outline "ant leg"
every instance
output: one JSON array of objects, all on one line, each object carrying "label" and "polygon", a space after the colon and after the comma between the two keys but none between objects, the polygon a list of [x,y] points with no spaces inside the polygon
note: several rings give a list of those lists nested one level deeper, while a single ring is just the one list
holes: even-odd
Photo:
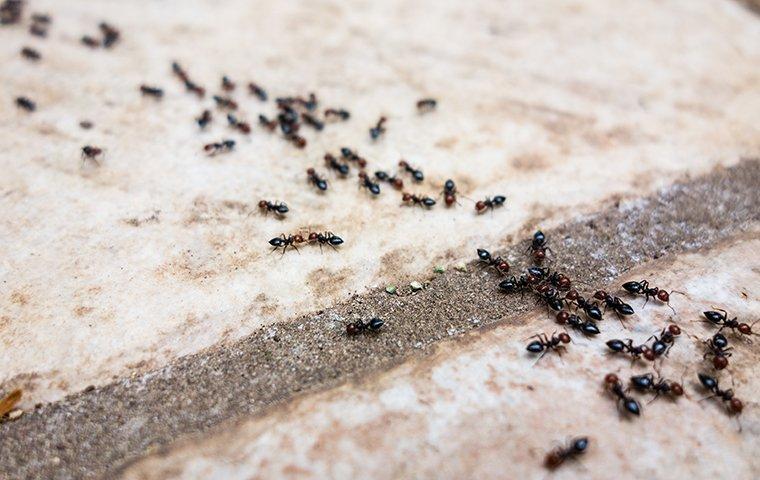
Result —
[{"label": "ant leg", "polygon": [[538,358],[531,366],[531,368],[536,366],[535,365],[545,356],[548,351],[548,347],[547,349],[544,349],[540,356]]},{"label": "ant leg", "polygon": [[703,399],[698,400],[698,402],[701,402],[712,398],[716,398],[718,396],[716,395],[715,394],[710,396],[702,398]]}]

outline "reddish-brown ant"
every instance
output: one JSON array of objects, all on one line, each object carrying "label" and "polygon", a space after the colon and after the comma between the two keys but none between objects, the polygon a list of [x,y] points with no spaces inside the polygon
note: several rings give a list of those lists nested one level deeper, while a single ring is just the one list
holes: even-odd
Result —
[{"label": "reddish-brown ant", "polygon": [[656,393],[652,401],[656,400],[661,395],[669,396],[672,398],[683,396],[684,392],[682,385],[677,382],[659,377],[655,379],[653,374],[649,373],[641,375],[633,376],[630,379],[630,384],[639,391],[650,391]]},{"label": "reddish-brown ant", "polygon": [[251,131],[250,125],[246,122],[240,121],[232,114],[228,112],[227,117],[229,126],[239,131],[244,134],[249,134]]},{"label": "reddish-brown ant", "polygon": [[701,400],[704,400],[716,397],[723,401],[730,415],[731,414],[740,414],[743,409],[743,404],[741,400],[735,397],[732,389],[724,390],[719,388],[718,380],[711,376],[699,372],[698,377],[703,387],[714,394]]},{"label": "reddish-brown ant", "polygon": [[594,298],[602,301],[606,308],[611,308],[614,312],[620,316],[629,316],[635,313],[633,309],[629,304],[625,303],[618,297],[614,297],[602,290],[594,292]]},{"label": "reddish-brown ant", "polygon": [[429,112],[435,109],[437,105],[437,100],[430,98],[420,99],[416,104],[417,108],[420,113],[424,113]]},{"label": "reddish-brown ant", "polygon": [[149,96],[153,97],[157,99],[161,99],[163,97],[164,93],[163,89],[146,85],[141,85],[140,88],[141,94],[144,96]]},{"label": "reddish-brown ant", "polygon": [[261,200],[258,204],[259,208],[267,214],[269,212],[273,212],[279,216],[285,215],[289,210],[286,204],[281,202],[278,203],[265,200]]},{"label": "reddish-brown ant", "polygon": [[236,87],[236,84],[226,75],[222,77],[221,82],[221,87],[223,91],[228,92],[234,91]]},{"label": "reddish-brown ant", "polygon": [[301,113],[301,118],[304,123],[314,128],[315,130],[320,131],[324,129],[324,123],[312,115],[307,113]]},{"label": "reddish-brown ant", "polygon": [[26,97],[17,97],[15,102],[18,107],[23,109],[29,112],[34,112],[36,109],[36,103],[28,98]]},{"label": "reddish-brown ant", "polygon": [[0,24],[7,25],[18,23],[22,17],[24,5],[24,1],[20,0],[5,0],[0,6]]},{"label": "reddish-brown ant", "polygon": [[210,110],[206,109],[202,113],[196,120],[197,123],[201,129],[205,128],[212,120],[212,115]]},{"label": "reddish-brown ant", "polygon": [[[493,267],[498,272],[504,275],[509,271],[510,267],[509,263],[504,259],[500,256],[493,257],[490,252],[484,249],[478,248],[477,252],[480,262],[487,266]],[[501,288],[507,290],[509,288]],[[511,278],[514,280],[514,277]]]},{"label": "reddish-brown ant", "polygon": [[632,339],[621,340],[617,339],[613,339],[606,342],[606,344],[611,351],[615,353],[624,352],[629,354],[632,358],[632,363],[643,355],[645,359],[653,362],[656,358],[653,351],[645,343],[634,347]]},{"label": "reddish-brown ant", "polygon": [[325,163],[329,168],[338,172],[342,176],[347,176],[350,170],[349,165],[344,163],[340,163],[332,154],[328,153],[324,156]]},{"label": "reddish-brown ant", "polygon": [[87,160],[93,161],[96,165],[100,165],[99,157],[102,155],[103,151],[101,148],[87,145],[81,148],[81,153],[83,162]]},{"label": "reddish-brown ant", "polygon": [[424,176],[423,172],[419,169],[414,168],[409,165],[409,163],[404,160],[400,160],[398,164],[403,170],[412,175],[413,179],[417,182],[421,182],[424,180]]},{"label": "reddish-brown ant", "polygon": [[591,320],[584,321],[578,316],[570,313],[564,310],[560,310],[556,315],[556,322],[561,325],[565,325],[565,324],[587,336],[599,335],[600,331],[596,323]]},{"label": "reddish-brown ant", "polygon": [[384,125],[387,120],[383,115],[378,121],[375,126],[369,129],[369,133],[372,140],[377,140],[381,135],[385,133],[386,129]]},{"label": "reddish-brown ant", "polygon": [[307,173],[308,181],[318,188],[321,191],[325,191],[328,189],[328,185],[327,181],[322,178],[317,174],[313,168],[308,168]]},{"label": "reddish-brown ant", "polygon": [[278,122],[277,121],[268,119],[267,117],[262,114],[260,114],[258,118],[259,118],[259,124],[271,132],[273,132],[276,128],[278,124]]},{"label": "reddish-brown ant", "polygon": [[442,194],[444,196],[444,200],[447,207],[451,206],[457,202],[456,197],[457,193],[457,189],[456,185],[452,179],[448,179],[444,184]]},{"label": "reddish-brown ant", "polygon": [[192,82],[186,72],[176,61],[172,63],[172,70],[175,75],[184,83],[187,90],[197,95],[198,97],[203,98],[205,95],[205,89]]},{"label": "reddish-brown ant", "polygon": [[533,259],[537,262],[541,262],[545,258],[547,250],[552,250],[546,246],[547,244],[546,238],[544,234],[540,229],[534,233],[531,244],[525,251],[532,251]]},{"label": "reddish-brown ant", "polygon": [[233,150],[235,146],[235,141],[230,139],[225,139],[220,142],[216,142],[207,144],[203,147],[204,151],[207,152],[211,157],[219,153],[224,153],[229,152]]},{"label": "reddish-brown ant", "polygon": [[347,110],[341,109],[337,109],[329,108],[324,111],[324,115],[326,119],[338,119],[344,121],[348,120],[350,118],[350,114]]},{"label": "reddish-brown ant", "polygon": [[96,48],[100,46],[100,42],[94,38],[88,35],[85,35],[80,38],[81,43],[88,47],[92,48]]},{"label": "reddish-brown ant", "polygon": [[249,82],[248,87],[250,93],[258,98],[261,102],[267,102],[268,96],[265,90],[257,84],[253,82]]},{"label": "reddish-brown ant", "polygon": [[309,234],[308,239],[309,243],[318,242],[321,251],[323,245],[328,245],[337,251],[336,247],[343,244],[344,240],[340,237],[336,235],[331,232],[320,233],[313,232]]},{"label": "reddish-brown ant", "polygon": [[546,468],[553,470],[557,468],[565,462],[566,460],[574,458],[584,453],[588,447],[589,441],[587,437],[578,437],[571,440],[566,446],[555,448],[547,454],[544,460],[544,464]]},{"label": "reddish-brown ant", "polygon": [[617,398],[618,405],[622,405],[626,411],[634,415],[639,416],[641,412],[641,408],[638,402],[633,398],[627,395],[623,388],[623,384],[615,373],[610,373],[606,375],[604,380],[605,388]]},{"label": "reddish-brown ant", "polygon": [[238,106],[235,101],[228,97],[224,97],[217,95],[213,96],[213,98],[216,103],[217,107],[224,109],[237,110]]},{"label": "reddish-brown ant", "polygon": [[381,181],[387,182],[391,184],[395,189],[399,190],[403,189],[403,181],[395,175],[393,176],[389,175],[386,171],[375,171],[375,178]]},{"label": "reddish-brown ant", "polygon": [[286,139],[295,146],[300,149],[302,149],[306,146],[307,142],[306,139],[296,134],[290,134],[285,136]]},{"label": "reddish-brown ant", "polygon": [[532,353],[541,353],[536,362],[537,362],[547,353],[551,350],[556,351],[561,357],[561,350],[565,348],[564,344],[570,343],[571,338],[565,331],[557,335],[556,332],[552,334],[551,338],[544,333],[535,335],[529,338],[538,338],[527,345],[526,350]]},{"label": "reddish-brown ant", "polygon": [[651,297],[667,304],[675,313],[675,311],[669,303],[669,298],[672,293],[683,293],[674,291],[668,292],[666,290],[655,287],[650,287],[648,281],[644,280],[639,281],[633,281],[627,282],[622,285],[622,288],[629,293],[636,295],[645,295],[645,301],[644,305],[645,307]]},{"label": "reddish-brown ant", "polygon": [[572,289],[565,294],[565,302],[569,305],[574,305],[584,311],[587,316],[595,321],[599,321],[603,319],[602,311],[599,308],[597,302],[591,302],[580,296],[576,290]]},{"label": "reddish-brown ant", "polygon": [[36,50],[32,48],[28,47],[23,47],[21,51],[21,55],[25,58],[31,61],[36,61],[40,60],[41,56],[39,52]]},{"label": "reddish-brown ant", "polygon": [[192,93],[196,94],[199,98],[203,98],[205,95],[205,89],[202,87],[189,80],[185,80],[185,85],[186,89]]},{"label": "reddish-brown ant", "polygon": [[117,29],[105,22],[101,22],[99,25],[99,29],[103,35],[103,44],[104,48],[111,48],[119,39],[120,33]]},{"label": "reddish-brown ant", "polygon": [[349,161],[357,163],[361,169],[365,168],[367,163],[366,160],[350,149],[346,147],[341,147],[341,156],[345,159]]},{"label": "reddish-brown ant", "polygon": [[737,322],[737,316],[732,319],[728,319],[728,315],[727,311],[718,308],[717,311],[707,311],[703,312],[706,319],[711,323],[720,326],[719,332],[726,328],[727,328],[735,332],[738,331],[741,335],[753,335],[751,324]]},{"label": "reddish-brown ant", "polygon": [[369,176],[363,171],[358,174],[360,182],[360,188],[365,188],[369,191],[374,195],[379,195],[381,191],[379,185],[371,180]]},{"label": "reddish-brown ant", "polygon": [[704,359],[711,357],[713,365],[716,370],[721,370],[727,367],[729,362],[728,359],[732,354],[730,351],[734,349],[728,345],[728,341],[724,335],[720,333],[716,333],[713,337],[703,342],[706,346],[707,350],[703,356]]},{"label": "reddish-brown ant", "polygon": [[379,318],[373,318],[367,322],[363,322],[361,320],[350,323],[346,326],[346,334],[352,336],[365,332],[375,332],[379,331],[384,324],[383,320]]},{"label": "reddish-brown ant", "polygon": [[288,247],[290,247],[298,251],[296,245],[305,242],[304,238],[298,234],[285,236],[287,235],[283,234],[281,236],[273,238],[269,241],[269,244],[274,247],[271,252],[273,252],[279,248],[282,248],[283,250],[282,254],[284,254]]},{"label": "reddish-brown ant", "polygon": [[498,195],[492,198],[488,197],[487,196],[485,200],[477,201],[475,205],[476,212],[479,214],[483,213],[488,210],[493,210],[494,208],[502,206],[506,201],[506,196]]},{"label": "reddish-brown ant", "polygon": [[405,204],[410,205],[418,205],[425,208],[430,208],[434,206],[436,202],[435,200],[429,197],[425,196],[419,196],[414,194],[406,193],[402,193],[402,200]]}]

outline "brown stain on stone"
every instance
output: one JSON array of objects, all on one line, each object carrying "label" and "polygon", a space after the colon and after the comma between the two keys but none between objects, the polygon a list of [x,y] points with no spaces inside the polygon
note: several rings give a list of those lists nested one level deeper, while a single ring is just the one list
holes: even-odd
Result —
[{"label": "brown stain on stone", "polygon": [[10,298],[11,302],[15,304],[20,306],[24,306],[28,304],[29,300],[29,296],[27,294],[20,292],[16,291],[11,294]]},{"label": "brown stain on stone", "polygon": [[434,143],[435,147],[447,150],[450,150],[458,144],[458,138],[451,136],[441,138]]},{"label": "brown stain on stone", "polygon": [[76,316],[81,317],[87,315],[93,311],[94,309],[93,307],[81,306],[77,306],[73,311],[73,312]]},{"label": "brown stain on stone", "polygon": [[346,268],[335,270],[324,268],[318,268],[307,275],[307,284],[314,293],[317,298],[330,296],[335,294],[335,292],[345,289],[352,273],[350,268]]},{"label": "brown stain on stone", "polygon": [[530,172],[543,170],[549,167],[549,164],[543,155],[536,153],[525,153],[527,154],[519,155],[511,160],[511,165],[518,170]]}]

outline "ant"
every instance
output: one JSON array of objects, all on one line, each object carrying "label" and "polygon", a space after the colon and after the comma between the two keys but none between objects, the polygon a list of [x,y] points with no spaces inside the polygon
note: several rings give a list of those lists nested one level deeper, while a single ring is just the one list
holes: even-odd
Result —
[{"label": "ant", "polygon": [[335,118],[344,121],[348,120],[350,118],[350,114],[347,110],[341,109],[335,109],[331,108],[324,111],[324,115],[326,119],[330,119]]},{"label": "ant", "polygon": [[308,181],[318,188],[318,189],[322,191],[326,191],[328,187],[327,181],[322,178],[317,174],[313,168],[309,168],[307,171]]},{"label": "ant", "polygon": [[564,447],[556,447],[545,456],[544,463],[545,467],[551,470],[558,468],[565,460],[575,458],[575,457],[584,453],[588,447],[589,441],[587,437],[578,437],[573,439]]},{"label": "ant", "polygon": [[546,251],[551,249],[546,246],[547,242],[544,233],[538,229],[533,235],[532,241],[530,246],[525,250],[528,251],[532,250],[532,255],[535,261],[538,262],[542,261],[546,255]]},{"label": "ant", "polygon": [[412,167],[404,160],[400,160],[398,164],[400,168],[403,168],[406,172],[411,174],[413,178],[416,182],[422,182],[424,179],[424,175],[422,171],[418,169]]},{"label": "ant", "polygon": [[221,87],[225,92],[229,92],[234,91],[235,87],[236,89],[236,84],[226,75],[222,77],[221,83]]},{"label": "ant", "polygon": [[561,311],[563,307],[563,303],[561,298],[559,296],[559,292],[548,284],[544,283],[545,284],[538,285],[535,289],[536,293],[540,294],[541,299],[545,301],[548,307],[555,311]]},{"label": "ant", "polygon": [[385,134],[386,129],[384,125],[387,120],[385,116],[380,117],[380,118],[375,126],[369,129],[369,133],[372,140],[377,140],[384,132]]},{"label": "ant", "polygon": [[346,335],[353,336],[365,332],[375,332],[379,331],[384,324],[383,320],[379,318],[373,318],[367,322],[364,322],[360,320],[350,323],[346,326]]},{"label": "ant", "polygon": [[15,102],[18,107],[23,109],[29,112],[34,112],[36,109],[36,103],[28,98],[26,97],[17,97]]},{"label": "ant", "polygon": [[584,311],[587,316],[595,321],[599,321],[603,319],[602,311],[599,308],[597,302],[589,302],[584,297],[580,296],[576,290],[570,289],[565,296],[565,301],[568,305],[572,304]]},{"label": "ant", "polygon": [[140,90],[143,96],[151,96],[157,99],[161,99],[163,97],[164,93],[163,89],[146,85],[141,85]]},{"label": "ant", "polygon": [[265,90],[257,84],[251,81],[248,85],[249,92],[253,95],[257,97],[260,101],[265,102],[268,100],[268,96]]},{"label": "ant", "polygon": [[216,103],[217,107],[224,109],[237,110],[238,106],[235,101],[228,97],[223,97],[218,95],[214,95],[213,98]]},{"label": "ant", "polygon": [[86,130],[90,129],[93,127],[93,123],[92,122],[87,120],[84,120],[79,122],[80,127]]},{"label": "ant", "polygon": [[698,377],[703,387],[714,394],[701,400],[716,397],[720,398],[725,403],[726,401],[726,408],[730,414],[740,414],[743,409],[743,404],[741,400],[735,397],[732,389],[722,390],[719,387],[718,380],[715,378],[699,372]]},{"label": "ant", "polygon": [[403,181],[395,176],[390,176],[387,172],[381,171],[376,171],[374,175],[376,179],[390,183],[395,189],[400,190],[403,188]]},{"label": "ant", "polygon": [[733,331],[737,331],[743,335],[753,335],[751,325],[744,323],[739,323],[736,316],[732,319],[728,319],[728,315],[726,311],[721,309],[716,309],[719,311],[706,311],[702,313],[708,321],[716,325],[721,325],[719,332],[726,328],[728,328]]},{"label": "ant", "polygon": [[88,47],[93,48],[97,48],[100,44],[96,39],[88,35],[85,35],[80,38],[81,43]]},{"label": "ant", "polygon": [[[521,275],[518,279],[514,276],[513,276],[499,283],[499,288],[507,293],[511,293],[522,292],[528,287],[528,283],[527,279],[525,275]],[[496,265],[497,270],[501,271]],[[480,254],[480,248],[478,253]]]},{"label": "ant", "polygon": [[229,152],[233,150],[235,146],[235,141],[230,139],[226,139],[219,142],[215,142],[204,145],[203,149],[211,156],[221,153]]},{"label": "ant", "polygon": [[655,298],[660,301],[666,303],[675,313],[675,311],[669,303],[669,298],[672,293],[683,293],[674,291],[668,292],[666,290],[655,287],[650,287],[648,281],[644,280],[639,281],[630,281],[623,284],[622,288],[629,293],[636,295],[645,295],[645,301],[644,305],[645,307],[650,298]]},{"label": "ant", "polygon": [[416,104],[417,108],[420,113],[424,113],[429,112],[435,109],[437,105],[437,100],[430,98],[420,99]]},{"label": "ant", "polygon": [[81,148],[83,162],[88,159],[96,163],[94,164],[100,165],[99,157],[102,155],[103,151],[101,148],[88,145]]},{"label": "ant", "polygon": [[365,159],[361,157],[350,149],[346,147],[341,147],[341,156],[348,161],[357,162],[360,168],[365,168],[367,163]]},{"label": "ant", "polygon": [[720,333],[716,333],[713,337],[703,342],[707,346],[707,350],[703,357],[705,359],[711,355],[714,368],[717,370],[721,370],[727,367],[729,362],[728,359],[732,354],[730,351],[734,348],[728,346],[728,341],[724,335]]},{"label": "ant", "polygon": [[18,23],[22,17],[24,2],[20,0],[7,0],[0,5],[0,24],[7,25]]},{"label": "ant", "polygon": [[43,38],[47,36],[47,25],[45,25],[38,23],[33,23],[30,26],[29,30],[30,34]]},{"label": "ant", "polygon": [[349,171],[349,165],[344,163],[340,163],[331,153],[327,153],[324,157],[325,162],[329,168],[334,170],[338,172],[342,176],[348,175]]},{"label": "ant", "polygon": [[315,130],[320,131],[324,129],[324,123],[312,115],[307,113],[302,113],[301,118],[304,123],[314,128]]},{"label": "ant", "polygon": [[498,195],[492,198],[488,197],[487,196],[485,200],[477,201],[475,205],[476,212],[479,214],[483,213],[489,209],[493,210],[494,208],[502,206],[506,201],[506,196]]},{"label": "ant", "polygon": [[653,374],[648,373],[642,375],[632,376],[630,379],[630,384],[639,391],[651,391],[655,393],[654,397],[651,401],[655,400],[661,395],[667,395],[673,397],[683,396],[684,392],[682,385],[677,382],[659,377],[655,379]]},{"label": "ant", "polygon": [[565,324],[587,336],[599,335],[600,331],[596,323],[591,320],[586,320],[585,322],[578,316],[562,310],[556,314],[556,319],[557,323],[563,325]]},{"label": "ant", "polygon": [[548,277],[547,281],[556,288],[562,290],[568,290],[572,286],[572,282],[570,278],[563,274],[555,271]]},{"label": "ant", "polygon": [[205,128],[212,120],[212,116],[211,111],[207,109],[202,112],[202,113],[197,119],[196,117],[196,121],[201,129]]},{"label": "ant", "polygon": [[527,345],[526,350],[532,353],[541,353],[541,355],[537,361],[541,359],[545,354],[551,350],[556,351],[561,357],[561,349],[565,348],[564,344],[570,343],[571,339],[569,335],[565,332],[563,332],[558,335],[553,333],[550,339],[545,333],[535,335],[529,338],[538,338]]},{"label": "ant", "polygon": [[185,80],[185,83],[186,89],[192,93],[196,94],[199,98],[203,98],[205,95],[205,90],[204,88],[199,86],[193,82],[189,80]]},{"label": "ant", "polygon": [[[482,262],[487,266],[491,266],[495,268],[498,272],[502,274],[506,274],[509,270],[510,266],[507,261],[502,258],[501,256],[493,257],[487,250],[478,248],[477,252],[480,262]],[[505,290],[508,290],[508,288],[501,288]],[[511,279],[514,280],[514,277]]]},{"label": "ant", "polygon": [[442,194],[444,196],[444,200],[447,207],[451,206],[458,201],[456,199],[457,189],[456,185],[452,179],[448,179],[444,184]]},{"label": "ant", "polygon": [[369,190],[373,195],[380,195],[380,186],[376,183],[372,182],[369,176],[363,171],[359,172],[358,176],[360,180],[360,188],[365,188]]},{"label": "ant", "polygon": [[604,381],[606,389],[611,393],[617,397],[618,405],[622,404],[626,411],[634,415],[639,416],[641,412],[641,408],[638,402],[633,398],[627,395],[623,388],[622,383],[616,374],[610,373],[605,376]]},{"label": "ant", "polygon": [[269,120],[265,115],[261,114],[260,114],[258,118],[259,120],[259,124],[261,125],[265,128],[272,132],[277,128],[278,122],[274,120]]},{"label": "ant", "polygon": [[307,142],[306,139],[296,134],[290,134],[285,136],[285,138],[289,141],[295,146],[300,149],[302,149],[306,146]]},{"label": "ant", "polygon": [[427,208],[431,208],[436,204],[435,200],[429,197],[425,196],[420,196],[413,194],[403,193],[402,197],[402,201],[407,204],[416,205]]},{"label": "ant", "polygon": [[244,134],[249,134],[251,131],[250,125],[246,122],[239,121],[232,113],[228,113],[227,118],[229,126],[236,129]]},{"label": "ant", "polygon": [[36,61],[40,60],[41,56],[39,52],[36,50],[32,48],[28,47],[23,47],[21,51],[21,55],[25,58],[31,61]]},{"label": "ant", "polygon": [[652,351],[655,356],[667,355],[675,340],[675,337],[681,335],[681,328],[674,324],[672,324],[662,329],[659,338],[656,334],[649,338],[654,340],[652,347]]},{"label": "ant", "polygon": [[317,242],[320,246],[320,250],[322,250],[322,245],[329,245],[336,251],[335,247],[343,244],[345,242],[342,238],[335,235],[331,232],[319,233],[313,232],[309,234],[308,239],[309,243]]},{"label": "ant", "polygon": [[620,316],[629,316],[635,313],[633,309],[629,304],[625,303],[618,297],[614,297],[602,290],[594,292],[594,298],[603,301],[605,308],[611,308],[614,312]]},{"label": "ant", "polygon": [[279,248],[282,248],[283,250],[282,254],[284,254],[289,246],[297,251],[298,251],[296,244],[302,243],[305,241],[301,235],[289,235],[286,237],[284,233],[281,236],[273,238],[268,243],[273,246],[272,253]]},{"label": "ant", "polygon": [[625,341],[617,339],[613,339],[606,342],[606,344],[613,353],[625,352],[631,355],[633,362],[638,359],[643,355],[646,360],[652,361],[656,358],[653,351],[645,344],[634,346],[632,339],[626,339]]},{"label": "ant", "polygon": [[265,200],[261,200],[258,204],[259,208],[263,210],[266,214],[271,211],[278,215],[285,215],[289,210],[286,204],[281,202],[277,203]]},{"label": "ant", "polygon": [[105,22],[101,22],[99,25],[99,28],[103,34],[103,44],[104,48],[111,48],[118,40],[120,36],[120,33],[117,29]]}]

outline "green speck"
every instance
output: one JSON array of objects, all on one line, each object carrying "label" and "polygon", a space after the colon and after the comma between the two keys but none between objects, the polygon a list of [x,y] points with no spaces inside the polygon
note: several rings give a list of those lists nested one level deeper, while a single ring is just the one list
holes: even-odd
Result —
[{"label": "green speck", "polygon": [[389,294],[395,294],[397,290],[397,289],[396,285],[388,285],[385,290]]},{"label": "green speck", "polygon": [[446,270],[445,266],[437,265],[434,268],[434,272],[437,273],[444,273]]}]

